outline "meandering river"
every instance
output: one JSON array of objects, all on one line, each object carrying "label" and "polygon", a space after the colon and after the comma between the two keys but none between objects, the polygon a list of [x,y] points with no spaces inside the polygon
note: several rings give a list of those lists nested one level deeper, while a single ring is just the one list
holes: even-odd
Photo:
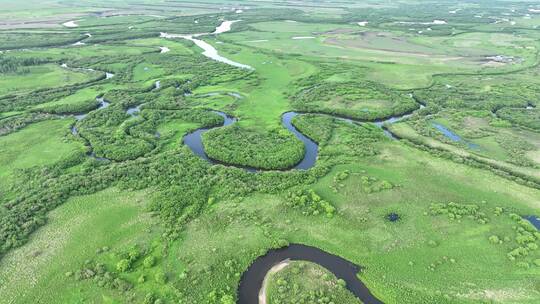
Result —
[{"label": "meandering river", "polygon": [[[77,122],[74,123],[71,128],[71,133],[75,136],[80,136],[78,131],[77,124],[78,121],[82,120],[91,112],[106,108],[111,104],[102,97],[97,97],[96,99],[99,103],[98,107],[94,110],[89,112],[75,115],[74,116]],[[83,138],[86,142],[87,145],[90,149],[87,154],[90,157],[95,159],[99,161],[105,161],[109,160],[107,158],[99,157],[96,156],[91,145],[87,139]]]},{"label": "meandering river", "polygon": [[[213,164],[220,164],[242,168],[249,172],[255,172],[266,171],[261,169],[250,167],[227,164],[210,158],[206,153],[202,141],[202,135],[212,129],[230,125],[236,121],[236,119],[220,111],[212,111],[224,118],[224,123],[220,126],[199,128],[195,131],[184,136],[184,143],[197,155],[203,159]],[[298,164],[286,170],[296,169],[301,170],[307,170],[313,167],[316,162],[318,154],[318,144],[310,138],[303,134],[293,125],[292,120],[297,116],[302,114],[291,111],[283,114],[282,117],[282,125],[295,135],[298,139],[302,141],[304,145],[304,149],[305,153],[303,158]],[[388,124],[394,123],[411,116],[413,114],[406,114],[406,115],[390,117],[390,118],[376,122],[375,125],[379,126],[384,132],[388,136],[393,139],[397,139],[384,126]],[[364,123],[346,118],[331,116],[335,119],[341,120],[350,123]],[[422,104],[420,108],[424,107]]]},{"label": "meandering river", "polygon": [[[329,253],[317,248],[298,244],[292,244],[287,247],[270,251],[265,255],[257,258],[249,268],[243,273],[238,290],[238,304],[245,304],[262,303],[260,297],[264,280],[269,271],[278,271],[287,265],[287,260],[303,260],[316,263],[332,272],[336,277],[345,281],[348,289],[365,304],[379,304],[384,303],[375,297],[358,277],[361,267],[350,262],[338,256]],[[230,31],[232,24],[239,21],[225,21],[212,33],[184,35],[161,33],[162,38],[179,38],[190,40],[203,50],[203,55],[213,60],[244,69],[254,69],[251,66],[233,61],[220,55],[212,45],[198,38],[212,34],[216,35]],[[315,165],[318,155],[318,144],[302,133],[293,125],[292,121],[299,113],[290,111],[283,114],[281,118],[282,125],[304,144],[305,154],[302,160],[291,169],[306,170],[311,168]],[[229,126],[237,121],[237,119],[225,113],[218,111],[212,111],[223,118],[223,124],[219,126],[201,128],[184,136],[183,141],[196,155],[211,163],[220,163],[219,161],[209,158],[204,149],[202,138],[203,134],[214,128]],[[396,139],[385,127],[385,125],[395,123],[410,117],[413,113],[403,114],[373,123],[385,131],[386,136]],[[140,112],[140,105],[127,109],[126,113],[133,116]],[[98,98],[99,103],[98,110],[108,107],[109,103],[102,98]],[[540,224],[539,218],[530,216],[526,218],[538,228]],[[460,140],[458,137],[452,138],[450,131],[438,127],[441,131],[452,139]],[[75,122],[71,129],[73,135],[80,136]],[[349,123],[365,123],[350,119],[334,117]],[[77,121],[84,119],[89,113],[74,115]],[[89,156],[99,160],[107,160],[95,156],[90,145]],[[257,172],[261,169],[248,167],[241,167],[250,172]],[[162,54],[171,51],[166,47],[160,47]],[[155,89],[160,89],[160,81],[155,81]],[[295,37],[292,39],[311,39],[315,37]],[[106,79],[112,78],[114,74],[106,72]],[[66,23],[65,26],[76,26],[76,23]],[[75,68],[81,70],[94,71],[93,69]],[[65,63],[61,67],[68,68]],[[232,95],[240,99],[240,95]]]},{"label": "meandering river", "polygon": [[[298,139],[302,141],[305,147],[305,154],[302,160],[291,169],[307,170],[314,166],[317,159],[318,151],[318,145],[311,139],[300,132],[292,123],[293,118],[300,114],[294,112],[287,112],[282,115],[282,125],[295,135]],[[209,158],[204,149],[202,141],[202,135],[208,131],[216,127],[210,128],[201,128],[184,136],[183,142],[197,155],[203,159],[213,164],[223,164],[222,162]],[[212,111],[215,113],[223,117],[224,121],[223,125],[218,127],[222,127],[230,125],[236,122],[236,119],[220,111]],[[261,169],[244,166],[236,166],[244,169],[250,172],[264,171]]]},{"label": "meandering river", "polygon": [[[267,273],[275,266],[287,260],[303,260],[316,263],[329,270],[337,277],[344,280],[347,284],[347,288],[365,304],[382,304],[358,278],[357,274],[362,268],[338,256],[333,255],[317,248],[298,244],[292,244],[285,248],[270,251],[265,255],[256,259],[252,265],[243,273],[238,292],[238,304],[250,304],[259,303],[259,294],[263,285],[263,281]],[[315,165],[318,154],[318,144],[302,133],[293,125],[292,121],[299,113],[290,111],[283,114],[281,118],[283,126],[303,142],[305,149],[305,154],[302,160],[291,169],[306,170],[311,168]],[[221,126],[201,128],[184,136],[183,141],[196,155],[213,164],[221,162],[209,158],[204,149],[202,141],[202,135],[213,128],[224,127],[235,123],[237,119],[219,111],[212,111],[224,118]],[[248,69],[253,69],[251,66],[235,62],[219,55],[217,50],[209,44],[197,38],[211,33],[188,35],[181,35],[161,33],[161,37],[168,38],[183,38],[191,41],[204,50],[203,55],[217,61],[241,68]],[[394,138],[390,132],[384,128],[385,124],[394,123],[413,115],[409,114],[393,117],[374,123],[381,127],[388,136]],[[229,31],[233,23],[238,21],[224,21],[212,34],[219,34]],[[125,110],[127,114],[134,116],[140,112],[141,104]],[[99,106],[96,110],[106,108],[110,104],[102,98],[98,98]],[[349,123],[364,123],[347,118],[333,117]],[[96,157],[90,145],[89,156],[99,160],[106,160],[108,159]],[[251,172],[257,172],[262,170],[255,168],[236,166]],[[75,115],[77,121],[84,119],[89,113]],[[79,133],[75,123],[70,131],[78,137]],[[160,81],[156,81],[153,89],[160,89]],[[242,98],[240,94],[227,93],[238,98]],[[114,74],[106,73],[106,78],[112,78]],[[66,64],[61,65],[68,68]],[[92,69],[82,69],[92,71]]]},{"label": "meandering river", "polygon": [[[233,21],[223,21],[221,25],[217,27],[213,33],[206,33],[186,35],[180,34],[172,34],[161,32],[160,37],[169,39],[176,38],[188,39],[204,50],[203,55],[214,60],[240,68],[253,69],[251,66],[236,62],[219,55],[217,50],[213,46],[198,38],[207,35],[224,33],[230,30],[233,23],[238,22],[238,20]],[[305,149],[305,154],[302,160],[296,165],[290,169],[295,169],[306,170],[312,168],[315,164],[318,154],[318,145],[314,141],[303,134],[292,124],[292,119],[300,114],[293,112],[287,112],[282,115],[282,124],[300,140],[303,142]],[[184,136],[184,143],[197,155],[203,159],[213,164],[222,163],[208,157],[204,149],[201,135],[213,128],[201,128]],[[391,138],[396,139],[384,126],[386,124],[391,124],[406,118],[412,115],[412,113],[404,115],[391,117],[374,123],[378,126],[381,127],[386,135]],[[236,119],[222,112],[213,111],[224,118],[224,123],[221,127],[234,123]],[[251,172],[263,171],[260,169],[243,166],[235,166]],[[356,122],[354,120],[340,117],[334,117],[350,123]],[[132,108],[128,114],[133,114],[137,112],[139,108]],[[420,108],[425,107],[420,104]]]}]

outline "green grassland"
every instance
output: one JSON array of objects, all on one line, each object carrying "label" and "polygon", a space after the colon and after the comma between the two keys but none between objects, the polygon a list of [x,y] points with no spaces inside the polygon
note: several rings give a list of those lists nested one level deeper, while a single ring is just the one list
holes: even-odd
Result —
[{"label": "green grassland", "polygon": [[66,158],[73,154],[82,150],[81,145],[66,140],[65,135],[69,129],[69,125],[74,121],[67,119],[65,120],[53,120],[36,123],[21,131],[10,135],[0,137],[1,154],[0,161],[0,172],[1,186],[6,187],[14,176],[13,175],[16,170],[25,169],[35,166],[49,165]]},{"label": "green grassland", "polygon": [[0,95],[5,95],[11,93],[19,93],[41,88],[49,88],[67,84],[74,84],[84,82],[98,75],[92,72],[93,73],[66,69],[56,65],[49,64],[46,65],[31,67],[27,73],[1,76],[0,85]]},{"label": "green grassland", "polygon": [[[502,124],[501,120],[496,118],[485,112],[471,112],[469,113],[461,111],[452,113],[442,112],[428,120],[424,120],[410,123],[422,134],[426,134],[446,143],[459,145],[464,148],[479,155],[525,167],[537,168],[540,164],[535,161],[527,156],[538,153],[538,144],[540,140],[537,133],[516,127],[512,127],[508,124]],[[452,130],[457,130],[453,132],[464,139],[459,142],[453,141],[448,139],[433,127],[433,123],[438,123],[443,125]]]},{"label": "green grassland", "polygon": [[[463,162],[467,159],[473,159],[496,167],[505,168],[512,172],[535,178],[540,176],[534,165],[528,167],[514,164],[504,160],[508,158],[510,154],[508,151],[501,149],[500,143],[495,144],[491,141],[487,140],[486,146],[482,146],[483,141],[477,140],[476,142],[480,145],[480,149],[474,149],[466,148],[462,145],[458,145],[445,139],[439,140],[420,134],[416,130],[406,123],[398,123],[390,126],[389,128],[393,134],[417,144],[426,146],[439,152],[451,152],[445,157],[452,158],[459,162]],[[440,133],[433,131],[437,138],[441,139]]]},{"label": "green grassland", "polygon": [[77,91],[76,93],[57,100],[41,104],[35,107],[37,109],[50,108],[62,106],[72,106],[77,107],[77,105],[83,104],[88,101],[92,101],[102,93],[98,91],[94,87],[90,87]]},{"label": "green grassland", "polygon": [[150,246],[153,238],[159,234],[159,228],[154,226],[155,222],[145,211],[148,205],[148,195],[147,191],[131,192],[110,189],[91,195],[72,198],[64,205],[50,214],[47,226],[37,232],[27,245],[4,257],[1,263],[0,279],[3,296],[0,300],[3,304],[15,301],[19,303],[32,302],[36,300],[47,302],[76,302],[85,301],[115,303],[113,293],[105,293],[96,285],[91,282],[80,282],[68,273],[83,266],[87,260],[93,259],[97,252],[104,251],[103,255],[113,256],[135,245]]},{"label": "green grassland", "polygon": [[[533,303],[538,291],[533,278],[539,272],[537,267],[514,272],[515,265],[506,258],[506,250],[513,245],[492,246],[487,239],[493,234],[504,235],[513,233],[512,222],[507,215],[498,217],[493,214],[494,207],[503,204],[509,206],[506,212],[536,210],[538,191],[519,186],[507,188],[506,182],[485,172],[433,158],[424,153],[388,144],[377,157],[365,159],[362,163],[341,165],[335,168],[324,178],[311,187],[326,200],[334,203],[337,210],[335,217],[303,215],[301,209],[293,209],[284,198],[256,195],[239,202],[224,202],[215,206],[212,212],[190,225],[185,234],[184,241],[175,246],[173,264],[176,258],[184,263],[176,270],[197,273],[210,266],[214,269],[223,269],[200,281],[195,274],[191,283],[199,283],[197,289],[185,287],[191,296],[201,299],[202,290],[234,287],[239,277],[225,267],[230,259],[241,265],[240,269],[249,264],[251,259],[279,240],[302,243],[322,248],[366,267],[362,277],[373,292],[387,303],[410,303],[421,301],[444,303],[473,303],[479,300],[459,294],[465,291],[471,295],[488,290],[507,290],[510,296],[504,300],[509,303]],[[451,221],[445,216],[434,217],[427,214],[431,203],[454,202],[479,205],[486,213],[491,223],[482,225],[472,220]],[[368,190],[369,184],[362,182],[365,175],[395,185],[391,190]],[[398,212],[402,218],[398,223],[389,223],[384,216],[391,212]],[[336,183],[336,175],[346,171],[351,172],[346,180]],[[217,273],[229,273],[231,283],[227,285]],[[439,265],[439,261],[445,262],[434,271],[429,268],[431,264]],[[478,261],[486,261],[491,266],[486,268]],[[238,255],[237,242],[243,243]]]},{"label": "green grassland", "polygon": [[44,57],[56,60],[63,60],[67,61],[72,60],[79,60],[99,54],[104,56],[133,55],[140,55],[146,52],[158,51],[159,50],[147,45],[141,45],[115,44],[91,44],[79,46],[73,46],[42,49],[34,49],[18,52],[10,52],[19,57]]},{"label": "green grassland", "polygon": [[[379,76],[376,80],[402,88],[420,87],[429,83],[431,75],[449,72],[450,70],[455,73],[490,69],[483,58],[497,54],[522,58],[522,62],[517,65],[503,65],[502,69],[513,69],[534,64],[537,44],[534,40],[501,34],[479,33],[464,34],[451,37],[426,37],[416,34],[373,31],[354,25],[320,24],[280,21],[282,22],[268,22],[252,24],[253,31],[241,32],[226,36],[235,42],[259,49],[269,49],[275,52],[299,55],[305,57],[314,56],[322,59],[335,58],[367,62],[387,63],[392,65],[392,73],[400,73],[398,78],[387,74]],[[412,81],[427,72],[423,82],[400,83],[398,79],[408,78]],[[385,73],[384,65],[377,64],[378,73]],[[292,39],[295,37],[302,37],[314,39]],[[418,74],[411,79],[409,74]]]},{"label": "green grassland", "polygon": [[[74,3],[54,0],[16,3],[4,0],[0,14],[0,81],[0,303],[235,303],[241,275],[255,259],[271,249],[299,243],[317,247],[362,266],[359,276],[373,294],[385,303],[538,303],[540,296],[540,233],[520,216],[540,215],[540,169],[538,33],[539,15],[534,4],[511,1],[468,3],[460,1],[343,1],[334,3],[306,0],[299,2],[209,0],[205,1],[114,1],[90,0]],[[292,303],[309,293],[327,303],[359,303],[327,270],[310,263],[295,262],[269,279],[269,303]],[[298,130],[318,143],[318,159],[310,170],[248,172],[235,166],[250,166],[262,169],[287,169],[304,156],[303,143],[281,125],[282,114],[289,111],[301,112],[292,122]],[[201,48],[184,38],[162,39],[159,33],[190,34],[213,31],[224,20],[242,20],[232,24],[232,32],[198,37],[213,46],[224,57],[255,69],[240,69],[203,57]],[[213,165],[195,155],[183,142],[183,136],[201,127],[215,128],[201,136],[206,154],[222,164]],[[413,113],[402,121],[384,126],[397,139],[390,139],[372,121]],[[233,125],[220,128],[223,120],[211,110],[221,111],[238,119]],[[444,126],[463,140],[452,141],[433,125]],[[109,107],[98,109],[97,96],[103,96]],[[387,216],[397,212],[399,220],[391,223]],[[126,111],[138,105],[140,112],[130,115]],[[337,120],[336,116],[355,119],[356,123]],[[60,25],[73,19],[78,27]],[[73,114],[88,114],[76,122]],[[105,72],[115,75],[105,80]]]}]

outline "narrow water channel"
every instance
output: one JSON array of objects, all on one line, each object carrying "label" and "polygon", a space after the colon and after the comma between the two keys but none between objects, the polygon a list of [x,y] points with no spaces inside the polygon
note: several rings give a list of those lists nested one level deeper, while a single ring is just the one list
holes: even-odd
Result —
[{"label": "narrow water channel", "polygon": [[425,108],[425,105],[419,103],[420,107],[416,110],[411,112],[411,113],[400,115],[390,117],[386,119],[380,120],[375,121],[374,124],[380,128],[381,128],[385,135],[390,138],[394,140],[398,140],[398,138],[391,133],[388,129],[387,126],[401,121],[410,117],[418,110]]},{"label": "narrow water channel", "polygon": [[[202,141],[202,134],[214,128],[212,127],[208,128],[200,128],[195,131],[184,136],[183,141],[193,152],[201,158],[209,162],[214,164],[219,163],[209,158],[205,152],[204,147]],[[236,121],[236,119],[222,112],[216,111],[212,111],[219,115],[224,119],[224,124],[218,127],[222,127],[230,125]]]},{"label": "narrow water channel", "polygon": [[529,221],[537,230],[540,230],[540,217],[536,217],[538,216],[530,215],[532,216],[526,216],[525,219]]},{"label": "narrow water channel", "polygon": [[[78,121],[82,120],[91,112],[96,111],[101,109],[106,108],[111,104],[104,99],[105,98],[99,97],[95,99],[100,103],[96,109],[86,113],[83,113],[74,115],[74,118]],[[75,124],[71,127],[71,131],[73,135],[77,135],[78,133],[78,131],[76,127],[76,124]]]},{"label": "narrow water channel", "polygon": [[[77,122],[82,120],[90,113],[94,111],[97,111],[101,109],[106,108],[111,104],[102,97],[97,97],[96,99],[99,103],[98,107],[94,110],[87,113],[85,113],[74,115],[74,117],[76,121],[71,127],[71,133],[75,136],[80,136],[79,133],[77,126]],[[95,159],[99,161],[107,161],[108,159],[102,157],[98,157],[96,156],[90,143],[84,138],[83,138],[87,143],[90,149],[88,153],[87,154],[88,156]]]},{"label": "narrow water channel", "polygon": [[467,141],[463,139],[458,135],[453,132],[444,126],[440,124],[436,123],[432,123],[433,126],[444,135],[444,136],[452,141],[465,143],[469,148],[473,149],[477,149],[480,147],[479,146],[473,143]]},{"label": "narrow water channel", "polygon": [[105,73],[105,79],[110,79],[114,77],[115,75],[115,74],[108,72],[102,71],[98,71],[94,69],[90,68],[74,68],[69,66],[65,63],[64,63],[60,65],[62,66],[60,67],[67,69],[83,71],[96,72],[100,72]]}]

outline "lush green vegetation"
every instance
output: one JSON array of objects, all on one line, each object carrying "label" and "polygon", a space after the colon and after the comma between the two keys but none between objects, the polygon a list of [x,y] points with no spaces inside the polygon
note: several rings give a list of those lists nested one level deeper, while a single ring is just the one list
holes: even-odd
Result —
[{"label": "lush green vegetation", "polygon": [[0,74],[26,74],[30,73],[28,66],[37,65],[46,62],[42,59],[38,58],[22,58],[12,57],[0,56]]},{"label": "lush green vegetation", "polygon": [[293,103],[300,111],[311,112],[318,112],[353,118],[359,120],[373,120],[387,118],[400,115],[411,112],[419,107],[414,100],[403,93],[397,92],[371,82],[344,82],[324,81],[330,75],[335,76],[335,70],[326,66],[323,75],[313,76],[300,82],[299,85],[303,87],[299,93],[291,97]]},{"label": "lush green vegetation", "polygon": [[287,267],[272,276],[268,285],[268,303],[280,304],[293,303],[360,303],[358,299],[347,291],[342,280],[338,280],[333,274],[316,264],[300,261],[292,261]]},{"label": "lush green vegetation", "polygon": [[82,150],[80,145],[76,143],[67,141],[64,137],[72,121],[67,120],[49,120],[34,124],[18,132],[5,136],[0,137],[0,172],[0,187],[7,187],[20,170],[27,169],[36,166],[48,165],[70,157],[78,153]]},{"label": "lush green vegetation", "polygon": [[519,125],[533,129],[537,131],[540,130],[540,112],[537,108],[528,109],[504,108],[498,111],[497,110],[497,115],[506,120]]},{"label": "lush green vegetation", "polygon": [[71,70],[63,68],[58,65],[50,64],[43,65],[37,65],[29,66],[16,73],[3,73],[0,82],[0,95],[12,94],[20,91],[25,92],[39,88],[50,88],[60,86],[64,84],[77,84],[88,80],[97,73],[93,72]]},{"label": "lush green vegetation", "polygon": [[[32,242],[24,246],[16,252],[6,255],[1,262],[0,279],[5,283],[0,287],[4,296],[23,302],[38,298],[48,302],[60,301],[65,302],[79,301],[86,298],[95,301],[99,301],[112,297],[108,291],[102,289],[97,285],[86,283],[82,292],[77,289],[79,284],[75,277],[75,271],[95,258],[96,254],[115,256],[130,249],[135,244],[145,245],[159,234],[159,228],[153,225],[155,221],[144,211],[149,201],[147,191],[130,192],[110,189],[90,195],[71,198],[61,207],[50,214],[48,225],[33,236]],[[31,262],[26,258],[32,257]],[[49,290],[56,290],[51,294]]]},{"label": "lush green vegetation", "polygon": [[[513,1],[391,1],[293,2],[247,1],[241,5],[228,1],[79,1],[76,5],[54,0],[44,3],[34,0],[2,3],[0,38],[0,303],[58,302],[235,304],[241,275],[255,259],[273,248],[299,243],[317,247],[362,266],[360,278],[377,298],[386,303],[538,303],[540,296],[540,233],[523,216],[540,215],[539,52],[540,7],[533,3]],[[307,262],[294,262],[269,278],[267,303],[359,303],[328,270]],[[189,34],[213,32],[225,20],[236,20],[230,32],[196,37],[214,47],[224,58],[255,68],[243,69],[206,57],[199,46],[188,39],[160,37],[160,33]],[[281,124],[282,114],[290,111],[302,112],[292,122],[301,133],[318,143],[317,160],[310,170],[289,170],[305,156],[304,144]],[[204,150],[216,165],[199,158],[183,141],[183,136],[200,128],[212,129],[201,136]],[[212,110],[225,112],[238,120],[223,128],[223,119]],[[248,173],[243,167],[265,169]],[[387,215],[396,214],[399,219],[392,222]],[[395,116],[401,121],[380,121]]]},{"label": "lush green vegetation", "polygon": [[229,164],[246,165],[250,167],[265,169],[282,169],[291,168],[303,158],[304,153],[304,149],[300,141],[292,134],[286,130],[282,129],[275,129],[266,134],[233,125],[224,130],[219,129],[213,130],[205,134],[203,142],[207,153],[211,158],[217,159]]}]

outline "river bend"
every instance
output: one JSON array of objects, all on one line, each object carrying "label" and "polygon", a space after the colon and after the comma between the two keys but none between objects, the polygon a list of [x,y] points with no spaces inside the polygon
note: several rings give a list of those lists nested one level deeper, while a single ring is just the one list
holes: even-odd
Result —
[{"label": "river bend", "polygon": [[287,260],[301,260],[316,263],[330,271],[339,279],[343,279],[346,283],[346,288],[357,297],[365,304],[382,304],[384,303],[375,297],[358,277],[357,274],[361,271],[361,267],[341,257],[329,253],[315,247],[298,244],[290,244],[289,246],[279,249],[270,250],[267,254],[256,259],[242,275],[240,283],[237,292],[238,299],[237,304],[254,304],[259,303],[259,292],[263,286],[263,282],[266,275],[275,265]]}]

